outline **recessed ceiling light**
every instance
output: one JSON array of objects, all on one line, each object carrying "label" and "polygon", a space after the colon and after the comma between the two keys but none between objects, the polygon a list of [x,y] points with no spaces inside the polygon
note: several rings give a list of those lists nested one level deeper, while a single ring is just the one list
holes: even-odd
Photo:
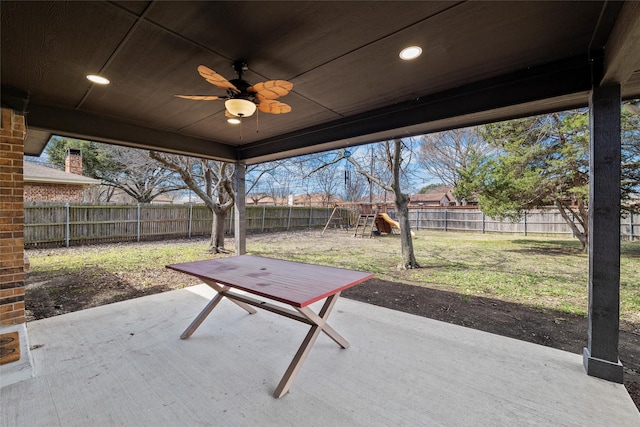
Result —
[{"label": "recessed ceiling light", "polygon": [[420,56],[422,52],[422,49],[418,46],[411,46],[405,48],[401,51],[399,55],[401,59],[406,60],[411,60],[416,58]]},{"label": "recessed ceiling light", "polygon": [[106,78],[98,75],[92,74],[90,74],[86,76],[87,79],[94,83],[102,85],[107,85],[111,82]]},{"label": "recessed ceiling light", "polygon": [[229,118],[228,117],[227,122],[234,125],[242,123],[241,122],[241,120],[237,118]]}]

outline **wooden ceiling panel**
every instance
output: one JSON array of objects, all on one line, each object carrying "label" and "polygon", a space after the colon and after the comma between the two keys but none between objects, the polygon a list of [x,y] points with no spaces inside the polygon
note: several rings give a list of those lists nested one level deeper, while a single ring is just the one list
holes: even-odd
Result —
[{"label": "wooden ceiling panel", "polygon": [[139,25],[107,67],[105,73],[112,83],[105,87],[96,87],[89,95],[83,105],[87,110],[125,119],[175,131],[223,110],[225,106],[220,102],[198,102],[175,98],[175,94],[224,94],[224,92],[203,80],[197,72],[197,65],[204,63],[212,67],[231,68],[227,61],[208,53],[203,53],[197,46],[144,21]]},{"label": "wooden ceiling panel", "polygon": [[[540,6],[538,2],[524,3],[505,3],[498,13],[484,9],[482,3],[472,2],[445,12],[342,57],[298,78],[298,91],[305,96],[344,116],[366,111],[374,101],[377,105],[386,105],[428,95],[460,85],[461,81],[480,81],[502,74],[560,59],[567,52],[587,54],[591,35],[589,28],[595,28],[597,12],[591,4],[578,11],[571,9],[571,5],[560,3],[553,8],[554,13],[545,19],[544,27],[538,24],[550,10],[547,5]],[[422,56],[412,61],[400,61],[398,51],[412,41],[423,48]],[[583,30],[563,29],[560,24],[568,12],[574,19],[574,26]],[[458,30],[448,30],[455,25]]]},{"label": "wooden ceiling panel", "polygon": [[38,2],[27,2],[11,3],[3,1],[1,14],[2,24],[2,66],[1,70],[2,84],[18,88],[29,92],[31,101],[74,108],[92,85],[85,77],[90,73],[97,73],[109,59],[112,53],[134,23],[133,17],[118,9],[100,2],[75,2],[71,5],[64,2],[55,2],[44,5]]},{"label": "wooden ceiling panel", "polygon": [[[232,60],[247,59],[250,68],[267,79],[290,79],[386,36],[422,20],[456,4],[456,2],[373,2],[369,1],[345,2],[256,2],[203,2],[187,11],[180,7],[180,3],[168,2],[154,4],[149,13],[149,19]],[[384,25],[380,25],[380,18],[384,16]]]},{"label": "wooden ceiling panel", "polygon": [[639,71],[634,72],[630,78],[622,88],[622,94],[623,99],[640,99],[640,69]]},{"label": "wooden ceiling panel", "polygon": [[119,1],[112,1],[112,3],[132,13],[137,15],[141,15],[153,1],[144,1],[124,0]]}]

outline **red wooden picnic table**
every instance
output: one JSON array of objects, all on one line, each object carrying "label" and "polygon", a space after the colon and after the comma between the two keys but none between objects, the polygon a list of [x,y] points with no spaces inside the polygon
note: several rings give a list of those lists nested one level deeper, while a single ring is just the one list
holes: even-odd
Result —
[{"label": "red wooden picnic table", "polygon": [[[181,338],[186,339],[192,334],[223,298],[227,298],[251,314],[257,312],[252,307],[257,307],[310,325],[310,329],[274,392],[274,396],[278,398],[286,394],[319,334],[323,332],[345,350],[350,344],[328,324],[327,320],[342,290],[357,285],[375,276],[370,273],[248,255],[223,258],[170,265],[166,267],[198,278],[218,292],[182,334]],[[234,288],[264,298],[291,306],[293,310],[286,307],[232,291]],[[326,298],[317,314],[308,305]]]}]

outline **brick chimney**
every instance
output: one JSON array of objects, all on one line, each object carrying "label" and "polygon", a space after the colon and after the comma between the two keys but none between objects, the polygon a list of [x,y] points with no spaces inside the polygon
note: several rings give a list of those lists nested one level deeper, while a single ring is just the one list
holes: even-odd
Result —
[{"label": "brick chimney", "polygon": [[82,154],[80,149],[67,149],[65,159],[65,172],[71,173],[79,175],[83,175]]}]

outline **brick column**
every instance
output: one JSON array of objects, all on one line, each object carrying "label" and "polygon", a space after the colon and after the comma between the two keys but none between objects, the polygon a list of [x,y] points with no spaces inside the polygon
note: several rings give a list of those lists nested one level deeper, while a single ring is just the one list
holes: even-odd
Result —
[{"label": "brick column", "polygon": [[[24,116],[16,114],[13,110],[2,108],[1,113],[0,156],[0,326],[0,335],[3,339],[0,348],[0,386],[23,379],[23,373],[31,375],[31,364],[29,358],[26,334],[24,293],[25,274],[24,269],[24,217],[23,194],[23,167],[24,141],[26,134]],[[13,364],[16,369],[8,368]]]}]

